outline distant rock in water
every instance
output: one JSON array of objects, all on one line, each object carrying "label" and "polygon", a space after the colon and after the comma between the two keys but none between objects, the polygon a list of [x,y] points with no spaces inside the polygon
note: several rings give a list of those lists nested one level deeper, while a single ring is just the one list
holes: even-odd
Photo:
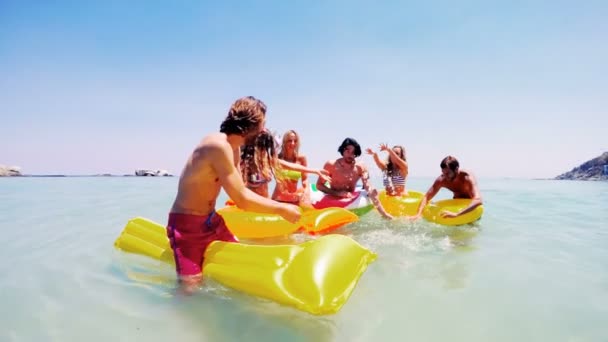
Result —
[{"label": "distant rock in water", "polygon": [[159,169],[157,170],[143,169],[139,169],[135,171],[135,175],[138,176],[168,176],[168,177],[172,176],[167,170],[163,170]]},{"label": "distant rock in water", "polygon": [[560,175],[554,178],[560,180],[608,180],[608,152],[604,152],[601,156],[590,160],[573,169],[570,171]]},{"label": "distant rock in water", "polygon": [[17,166],[8,166],[0,165],[0,176],[21,176],[21,168]]}]

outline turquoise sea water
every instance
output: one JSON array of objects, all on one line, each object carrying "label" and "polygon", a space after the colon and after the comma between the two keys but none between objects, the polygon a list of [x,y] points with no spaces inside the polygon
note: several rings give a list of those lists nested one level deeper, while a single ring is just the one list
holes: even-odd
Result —
[{"label": "turquoise sea water", "polygon": [[[447,228],[421,221],[416,223],[385,222],[375,211],[363,217],[361,221],[340,230],[379,255],[365,272],[348,302],[337,315],[317,317],[264,300],[241,294],[210,281],[194,297],[175,296],[175,276],[172,268],[144,258],[125,254],[112,248],[114,241],[130,218],[142,215],[163,224],[175,194],[177,178],[114,177],[79,177],[75,178],[0,178],[0,225],[2,232],[0,255],[0,341],[241,341],[245,340],[286,341],[608,341],[608,183],[535,180],[481,179],[479,183],[485,202],[485,216],[474,226]],[[412,179],[407,183],[412,190],[426,191],[432,179]],[[442,191],[436,198],[448,198],[448,193]],[[295,241],[304,241],[308,236],[298,235]]]}]

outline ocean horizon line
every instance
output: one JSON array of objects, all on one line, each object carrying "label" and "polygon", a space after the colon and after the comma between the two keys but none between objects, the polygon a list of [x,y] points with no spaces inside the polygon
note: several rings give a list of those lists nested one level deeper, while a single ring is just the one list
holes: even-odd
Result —
[{"label": "ocean horizon line", "polygon": [[[98,177],[126,177],[149,178],[155,178],[176,177],[172,174],[160,176],[140,176],[133,174],[114,174],[110,173],[88,174],[70,174],[50,173],[48,174],[25,174],[1,177],[0,178],[75,178]],[[488,177],[478,177],[479,179],[498,180],[560,180],[553,177],[530,177],[508,176],[492,176]],[[427,179],[434,178],[437,176],[413,176],[412,179]]]},{"label": "ocean horizon line", "polygon": [[6,178],[17,178],[24,177],[37,178],[35,177],[44,178],[62,178],[83,177],[146,177],[150,178],[154,177],[158,178],[169,177],[174,177],[174,175],[154,176],[139,176],[132,174],[109,174],[104,174],[24,174],[20,175],[6,176]]}]

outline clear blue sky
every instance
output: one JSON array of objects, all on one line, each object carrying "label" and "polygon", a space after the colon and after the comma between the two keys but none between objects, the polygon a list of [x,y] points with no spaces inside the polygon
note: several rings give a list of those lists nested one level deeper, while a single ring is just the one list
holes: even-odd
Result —
[{"label": "clear blue sky", "polygon": [[[178,174],[192,149],[204,134],[217,130],[233,100],[249,94],[262,99],[269,106],[267,126],[278,133],[294,128],[302,135],[302,149],[313,166],[321,166],[326,159],[338,157],[337,147],[346,136],[354,137],[365,147],[375,147],[381,142],[406,146],[411,176],[439,175],[439,161],[449,153],[460,159],[462,167],[472,170],[480,177],[552,177],[608,150],[608,1],[347,1],[325,2],[299,1],[14,1],[0,0],[0,164],[21,166],[26,174],[57,173],[72,174],[131,173],[137,168],[162,168]],[[373,168],[372,158],[364,155],[363,162]]]}]

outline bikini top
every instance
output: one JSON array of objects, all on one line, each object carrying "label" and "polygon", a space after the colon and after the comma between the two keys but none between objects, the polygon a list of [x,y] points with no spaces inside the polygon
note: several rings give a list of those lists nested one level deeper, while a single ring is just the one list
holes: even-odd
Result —
[{"label": "bikini top", "polygon": [[250,175],[249,176],[247,180],[247,186],[250,188],[256,188],[261,186],[270,182],[271,179],[264,178],[259,175],[260,174],[255,173]]},{"label": "bikini top", "polygon": [[281,176],[287,179],[294,181],[298,181],[302,176],[301,172],[292,170],[283,169],[282,171],[281,169]]},{"label": "bikini top", "polygon": [[405,178],[401,173],[400,171],[394,171],[390,177],[385,171],[383,179],[383,184],[385,187],[392,186],[405,186]]}]

